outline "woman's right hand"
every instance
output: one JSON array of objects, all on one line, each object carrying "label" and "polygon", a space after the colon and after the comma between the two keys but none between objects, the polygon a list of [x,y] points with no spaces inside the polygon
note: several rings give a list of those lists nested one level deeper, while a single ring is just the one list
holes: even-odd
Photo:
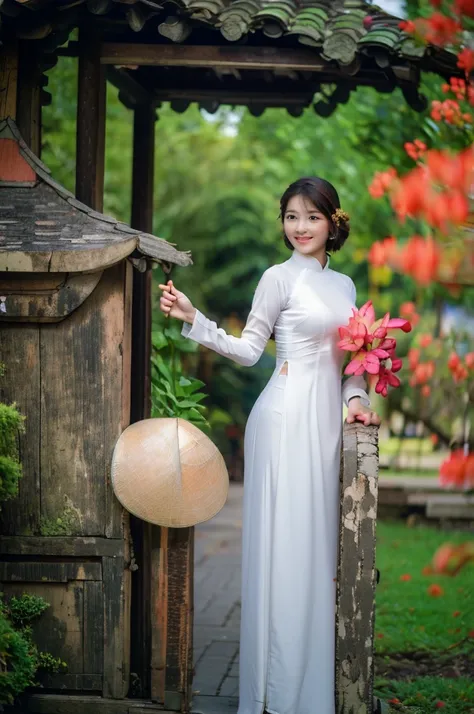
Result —
[{"label": "woman's right hand", "polygon": [[175,288],[172,280],[169,280],[166,285],[160,284],[159,288],[163,291],[160,300],[160,309],[166,316],[170,316],[192,324],[195,316],[196,310],[189,299],[184,293],[179,291]]}]

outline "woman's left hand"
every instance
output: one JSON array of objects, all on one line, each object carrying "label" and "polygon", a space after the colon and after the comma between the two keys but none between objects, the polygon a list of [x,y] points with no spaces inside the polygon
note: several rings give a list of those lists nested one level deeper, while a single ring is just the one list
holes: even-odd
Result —
[{"label": "woman's left hand", "polygon": [[368,407],[362,404],[361,400],[358,398],[353,398],[349,401],[348,408],[347,423],[353,423],[357,421],[362,422],[365,426],[374,425],[380,426],[381,420],[377,413],[373,411]]}]

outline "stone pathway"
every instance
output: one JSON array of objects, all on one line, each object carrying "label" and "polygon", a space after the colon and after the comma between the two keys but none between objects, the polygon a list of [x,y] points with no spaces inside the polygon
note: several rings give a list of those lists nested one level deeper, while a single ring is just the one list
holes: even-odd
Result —
[{"label": "stone pathway", "polygon": [[241,535],[242,485],[232,483],[227,503],[220,513],[209,522],[196,527],[195,532],[195,596],[194,655],[195,669],[193,707],[193,714],[236,714],[238,701],[238,678],[239,644],[241,564]]}]

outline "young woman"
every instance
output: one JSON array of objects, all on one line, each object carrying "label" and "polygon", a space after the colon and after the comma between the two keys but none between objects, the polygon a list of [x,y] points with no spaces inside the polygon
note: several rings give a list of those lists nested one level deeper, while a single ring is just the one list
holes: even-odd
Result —
[{"label": "young woman", "polygon": [[335,600],[339,514],[339,473],[343,400],[348,406],[348,422],[359,420],[366,425],[380,423],[379,417],[371,410],[363,377],[350,377],[340,388],[343,353],[337,346],[339,326],[347,323],[357,296],[352,279],[329,268],[329,254],[342,248],[349,234],[348,216],[340,208],[338,194],[331,184],[320,178],[302,178],[289,186],[280,201],[285,243],[292,252],[290,259],[265,271],[256,289],[250,313],[240,339],[230,335],[194,308],[189,299],[170,282],[162,287],[160,306],[164,313],[184,321],[182,334],[245,366],[256,364],[273,332],[276,340],[276,369],[249,414],[244,443],[245,462],[242,561],[242,605],[240,651],[240,697],[238,714],[334,714]]}]

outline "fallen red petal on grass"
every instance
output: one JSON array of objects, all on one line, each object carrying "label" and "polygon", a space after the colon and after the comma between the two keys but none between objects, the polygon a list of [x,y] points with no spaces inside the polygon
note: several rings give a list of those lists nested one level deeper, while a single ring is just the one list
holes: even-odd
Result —
[{"label": "fallen red petal on grass", "polygon": [[439,597],[443,595],[444,595],[444,589],[440,586],[437,584],[432,584],[428,587],[427,591],[430,596],[435,597]]},{"label": "fallen red petal on grass", "polygon": [[384,634],[382,633],[377,633],[376,638],[381,639],[383,639],[384,638]]},{"label": "fallen red petal on grass", "polygon": [[413,577],[409,574],[403,574],[400,576],[400,580],[403,581],[410,581],[412,578]]},{"label": "fallen red petal on grass", "polygon": [[454,611],[452,616],[455,617],[455,618],[460,616],[461,615],[461,611],[457,610],[455,611]]}]

